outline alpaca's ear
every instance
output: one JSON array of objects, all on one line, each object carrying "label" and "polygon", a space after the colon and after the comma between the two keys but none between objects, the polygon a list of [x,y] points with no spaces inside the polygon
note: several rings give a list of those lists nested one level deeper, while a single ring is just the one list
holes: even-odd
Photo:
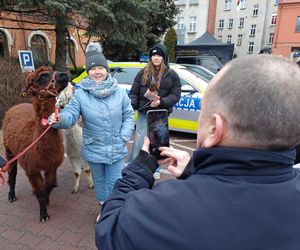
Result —
[{"label": "alpaca's ear", "polygon": [[25,85],[22,91],[22,96],[26,97],[28,95],[30,86],[28,84],[26,87]]},{"label": "alpaca's ear", "polygon": [[27,96],[29,93],[29,91],[33,81],[33,79],[29,79],[31,78],[27,76],[26,84],[23,88],[22,92],[22,96]]},{"label": "alpaca's ear", "polygon": [[27,73],[26,80],[26,84],[23,89],[22,94],[24,96],[28,96],[29,94],[33,95],[32,90],[33,83],[35,78],[36,78],[37,72],[38,71],[31,71]]}]

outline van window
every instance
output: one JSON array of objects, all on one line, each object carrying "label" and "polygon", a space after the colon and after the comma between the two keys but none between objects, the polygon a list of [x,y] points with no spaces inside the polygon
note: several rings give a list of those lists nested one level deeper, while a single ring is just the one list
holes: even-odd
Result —
[{"label": "van window", "polygon": [[223,64],[214,56],[184,56],[180,57],[180,56],[176,58],[176,63],[183,64],[197,64],[202,66],[208,69],[214,73],[216,73],[222,68]]},{"label": "van window", "polygon": [[188,64],[197,64],[196,62],[196,58],[191,58],[193,57],[187,58],[183,58],[177,57],[176,62],[176,63],[183,64],[183,63]]},{"label": "van window", "polygon": [[110,70],[113,76],[114,77],[116,78],[119,84],[128,84],[132,85],[134,81],[135,77],[137,74],[141,69],[142,68],[131,68],[117,67],[115,68],[110,68]]}]

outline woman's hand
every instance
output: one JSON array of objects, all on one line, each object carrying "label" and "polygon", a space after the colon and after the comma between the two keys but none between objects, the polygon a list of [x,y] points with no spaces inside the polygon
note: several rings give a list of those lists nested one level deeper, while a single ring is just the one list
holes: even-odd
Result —
[{"label": "woman's hand", "polygon": [[160,100],[155,100],[157,101],[151,101],[150,107],[156,108],[157,107],[160,105]]},{"label": "woman's hand", "polygon": [[53,113],[49,116],[48,120],[48,124],[51,125],[55,123],[58,123],[60,121],[60,117],[59,113]]}]

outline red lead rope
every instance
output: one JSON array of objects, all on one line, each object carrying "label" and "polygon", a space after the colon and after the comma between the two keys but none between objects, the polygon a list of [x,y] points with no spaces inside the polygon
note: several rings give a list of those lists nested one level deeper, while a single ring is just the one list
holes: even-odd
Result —
[{"label": "red lead rope", "polygon": [[18,154],[14,157],[8,161],[6,163],[1,169],[0,176],[0,185],[3,185],[5,181],[3,175],[1,174],[6,172],[9,165],[22,156],[39,140],[40,140],[53,125],[54,124],[50,124],[42,134],[28,146],[20,153]]},{"label": "red lead rope", "polygon": [[[14,157],[8,161],[6,163],[0,170],[0,186],[4,184],[5,181],[3,175],[1,174],[6,172],[9,165],[22,156],[30,149],[31,149],[33,145],[37,143],[47,132],[53,125],[54,123],[50,124],[49,125],[41,135],[37,138],[28,146],[20,153],[18,154]],[[55,114],[56,118],[59,118],[59,104],[58,106],[59,100],[57,99],[56,103]]]}]

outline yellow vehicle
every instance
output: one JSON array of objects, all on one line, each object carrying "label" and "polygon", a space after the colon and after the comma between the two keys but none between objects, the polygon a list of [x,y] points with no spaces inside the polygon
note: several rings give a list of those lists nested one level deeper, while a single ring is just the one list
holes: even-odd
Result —
[{"label": "yellow vehicle", "polygon": [[[184,66],[177,64],[170,64],[171,68],[176,71],[180,78],[182,91],[180,100],[174,106],[173,112],[169,115],[169,126],[170,130],[177,131],[192,133],[196,133],[197,127],[197,120],[199,115],[200,109],[201,100],[208,83],[196,74],[189,70]],[[117,79],[120,86],[127,89],[129,93],[129,91],[136,75],[143,67],[145,67],[146,63],[134,62],[112,62],[108,64],[112,74]],[[88,75],[85,71],[82,74],[73,80],[74,84],[78,82]]]}]

